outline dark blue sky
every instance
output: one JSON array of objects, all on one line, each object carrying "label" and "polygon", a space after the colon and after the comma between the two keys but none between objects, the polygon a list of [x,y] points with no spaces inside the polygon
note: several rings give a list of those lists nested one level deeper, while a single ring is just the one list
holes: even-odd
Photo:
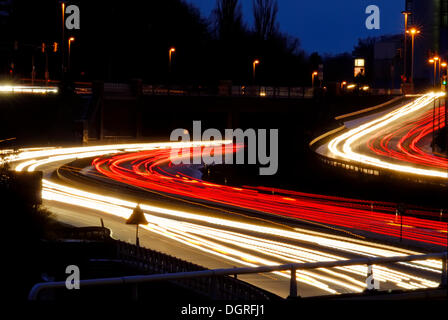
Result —
[{"label": "dark blue sky", "polygon": [[[320,54],[331,53],[351,52],[358,38],[399,33],[404,29],[401,11],[404,9],[405,0],[278,0],[279,6],[278,20],[282,31],[298,37],[301,43],[301,47],[310,53],[317,50]],[[377,5],[381,11],[381,30],[367,30],[365,26],[366,15],[365,10],[368,5]],[[216,4],[216,0],[186,0],[199,7],[204,17],[209,18],[212,11]],[[241,0],[245,21],[252,27],[252,0]]]}]

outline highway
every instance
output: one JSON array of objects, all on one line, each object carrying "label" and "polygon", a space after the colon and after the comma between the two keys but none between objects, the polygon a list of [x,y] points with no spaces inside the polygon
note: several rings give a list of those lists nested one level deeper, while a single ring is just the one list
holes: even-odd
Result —
[{"label": "highway", "polygon": [[443,98],[446,93],[432,92],[424,95],[401,107],[383,115],[369,120],[334,137],[325,147],[321,148],[319,152],[330,157],[398,172],[415,176],[437,178],[443,181],[448,181],[448,157],[431,152],[430,144],[434,121],[436,129],[444,127],[445,108],[436,108],[437,112],[433,122],[433,114],[434,104],[438,104],[439,98]]},{"label": "highway", "polygon": [[[276,190],[275,194],[270,194],[262,188],[228,187],[206,182],[188,175],[184,169],[171,166],[168,161],[170,148],[218,146],[229,142],[223,141],[211,142],[134,144],[97,146],[73,148],[49,148],[21,150],[19,154],[10,154],[6,159],[17,170],[42,170],[44,174],[42,198],[46,207],[55,212],[60,221],[79,226],[99,225],[99,217],[103,218],[115,238],[132,242],[135,230],[124,223],[138,203],[132,195],[134,190],[148,189],[146,197],[139,196],[138,202],[145,213],[149,224],[141,228],[141,245],[211,268],[241,266],[273,265],[289,262],[307,262],[339,260],[361,257],[393,256],[425,253],[422,251],[406,250],[396,246],[379,244],[349,234],[345,236],[331,232],[302,227],[284,225],[249,215],[247,211],[277,214],[274,210],[280,209],[284,212],[296,212],[300,204],[303,217],[295,217],[298,221],[313,222],[314,217],[336,217],[350,212],[352,219],[360,214],[369,214],[370,220],[390,209],[387,203],[378,211],[366,210],[368,203],[362,201],[303,194],[285,190]],[[323,269],[300,272],[298,278],[300,296],[306,296],[351,292],[360,292],[365,289],[366,266],[336,268],[329,270]],[[384,267],[378,266],[374,268],[375,277],[379,280],[383,289],[402,288],[410,289],[434,287],[438,286],[441,270],[441,261],[422,261]],[[241,276],[242,279],[285,297],[289,291],[288,273],[279,272],[267,275]],[[70,183],[55,178],[54,170],[76,159],[91,161],[91,165],[83,169],[67,166],[65,170],[69,173],[78,175],[92,182],[83,184],[81,180]],[[418,232],[419,236],[431,242],[440,228],[439,242],[447,223],[435,229],[428,228],[428,233]],[[398,228],[393,224],[386,226],[383,219],[378,222],[378,230]],[[357,224],[350,227],[356,231],[368,217],[357,218]],[[154,199],[154,192],[160,196],[166,196],[165,200]],[[321,221],[318,225],[335,223],[331,221]],[[219,209],[224,205],[232,210]],[[387,219],[396,218],[389,213]],[[201,205],[195,206],[194,198]],[[134,185],[130,190],[124,186]],[[428,220],[419,219],[419,224]],[[231,194],[241,196],[229,198]],[[258,203],[258,207],[248,207]]]}]

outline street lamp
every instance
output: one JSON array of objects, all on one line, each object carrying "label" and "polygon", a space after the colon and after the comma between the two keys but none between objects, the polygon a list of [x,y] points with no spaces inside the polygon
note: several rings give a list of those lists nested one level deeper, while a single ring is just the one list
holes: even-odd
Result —
[{"label": "street lamp", "polygon": [[172,66],[172,54],[176,52],[176,49],[173,47],[169,49],[169,71],[171,74]]},{"label": "street lamp", "polygon": [[420,32],[420,30],[415,29],[417,28],[413,28],[406,32],[411,34],[412,42],[412,52],[411,69],[411,75],[410,82],[413,83],[414,75],[414,42],[416,34],[419,34]]},{"label": "street lamp", "polygon": [[433,82],[434,88],[435,88],[437,84],[436,82],[437,66],[438,61],[439,63],[439,70],[440,68],[440,58],[436,56],[430,59],[429,58],[429,63],[434,65]]},{"label": "street lamp", "polygon": [[71,42],[74,42],[75,40],[75,38],[74,37],[70,37],[68,40],[68,69],[70,72],[71,64],[70,58],[71,50]]},{"label": "street lamp", "polygon": [[412,13],[408,11],[402,11],[403,16],[404,14],[405,20],[405,24],[404,43],[404,79],[407,79],[407,34],[408,18]]},{"label": "street lamp", "polygon": [[316,72],[315,70],[312,74],[312,88],[314,88],[314,84],[315,76],[319,75],[318,74],[317,70]]},{"label": "street lamp", "polygon": [[[429,63],[433,64],[434,66],[433,81],[434,89],[436,89],[436,84],[437,86],[436,80],[437,64],[439,61],[439,71],[440,69],[440,59],[438,56],[432,57],[434,58],[429,59]],[[437,99],[434,99],[433,110],[433,127],[432,136],[433,140],[432,145],[432,150],[434,153],[435,149],[435,133],[436,113],[436,104],[435,100]],[[440,106],[440,101],[439,103],[439,108]]]},{"label": "street lamp", "polygon": [[253,79],[255,82],[256,74],[256,66],[261,63],[260,62],[257,58],[257,60],[254,60],[253,63]]},{"label": "street lamp", "polygon": [[62,75],[64,74],[65,68],[65,27],[65,2],[62,1],[61,3],[62,15],[62,38],[61,45],[62,43],[61,52],[61,57],[62,71]]}]

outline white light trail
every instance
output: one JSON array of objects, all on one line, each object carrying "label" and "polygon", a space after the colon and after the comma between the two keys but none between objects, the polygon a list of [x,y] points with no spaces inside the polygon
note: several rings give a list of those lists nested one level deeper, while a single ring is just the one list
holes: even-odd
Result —
[{"label": "white light trail", "polygon": [[349,160],[386,169],[407,173],[448,179],[448,172],[439,170],[417,168],[407,165],[402,165],[393,163],[353,151],[353,146],[362,138],[381,128],[383,128],[395,121],[399,121],[403,117],[422,109],[435,100],[445,95],[442,91],[438,93],[430,93],[418,98],[412,102],[402,107],[379,118],[364,124],[338,136],[331,141],[328,145],[328,149],[335,155],[343,159]]},{"label": "white light trail", "polygon": [[[141,207],[144,211],[150,224],[142,227],[147,230],[207,253],[235,263],[248,266],[273,265],[288,262],[309,262],[343,260],[347,258],[327,252],[334,250],[364,256],[391,256],[416,254],[420,253],[391,246],[370,243],[362,240],[354,239],[297,228],[293,231],[237,221],[230,218],[223,219],[180,210],[174,210],[142,203]],[[15,169],[33,171],[42,165],[79,158],[92,157],[131,150],[148,150],[173,147],[179,148],[205,145],[196,141],[195,143],[167,143],[112,145],[92,147],[39,149],[23,151],[10,158],[11,162],[17,164]],[[81,189],[66,186],[44,179],[42,195],[43,199],[54,201],[95,210],[127,219],[138,203],[119,198],[92,193]],[[323,269],[300,271],[297,277],[298,281],[321,290],[326,293],[361,292],[366,287],[362,280],[367,274],[367,266],[352,266],[330,269]],[[437,287],[438,283],[387,267],[376,266],[375,277],[382,282],[387,282],[403,288]],[[430,260],[406,264],[410,267],[421,268],[437,274],[441,273],[441,262]],[[290,244],[291,241],[309,244],[321,249],[309,249],[302,246]],[[289,272],[274,272],[279,277],[290,278]],[[269,240],[269,236],[284,240],[279,241]],[[224,143],[223,142],[209,142],[207,145]],[[247,230],[257,236],[247,235]]]}]

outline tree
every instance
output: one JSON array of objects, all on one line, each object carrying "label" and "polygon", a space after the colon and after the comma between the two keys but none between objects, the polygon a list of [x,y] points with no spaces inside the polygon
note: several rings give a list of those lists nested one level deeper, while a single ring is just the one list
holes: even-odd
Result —
[{"label": "tree", "polygon": [[217,0],[216,10],[214,10],[215,20],[215,28],[217,36],[220,40],[226,40],[234,38],[244,32],[244,27],[243,23],[241,5],[238,0]]},{"label": "tree", "polygon": [[312,70],[313,71],[319,70],[318,69],[320,64],[322,64],[322,58],[317,52],[313,52],[309,57],[309,63]]},{"label": "tree", "polygon": [[277,34],[278,30],[277,16],[278,10],[278,5],[277,0],[253,0],[253,4],[254,26],[255,32],[258,37],[263,40],[267,40],[271,38]]}]

